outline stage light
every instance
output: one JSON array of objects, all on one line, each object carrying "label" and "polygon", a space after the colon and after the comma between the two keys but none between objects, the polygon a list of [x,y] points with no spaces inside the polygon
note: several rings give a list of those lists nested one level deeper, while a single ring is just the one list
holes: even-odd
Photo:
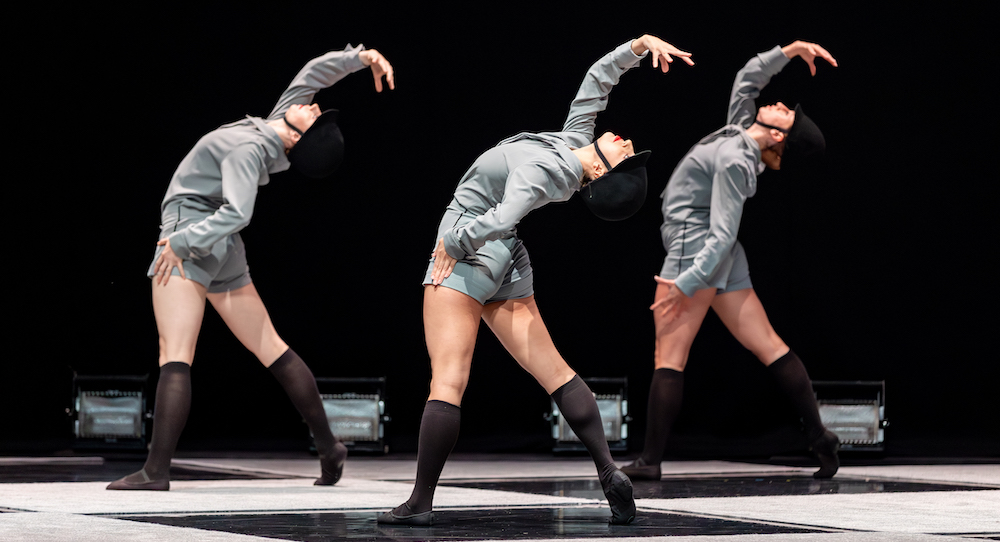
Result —
[{"label": "stage light", "polygon": [[[612,451],[627,451],[628,423],[631,419],[628,412],[627,378],[597,378],[585,378],[584,381],[594,393],[600,414],[605,436]],[[551,400],[551,410],[545,417],[550,421],[553,441],[553,453],[586,451],[587,450],[561,414],[555,402]]]},{"label": "stage light", "polygon": [[334,435],[352,451],[357,452],[388,453],[388,447],[385,443],[385,425],[391,418],[386,415],[385,402],[385,377],[375,378],[316,378],[317,384],[330,427]]},{"label": "stage light", "polygon": [[147,408],[147,391],[148,375],[138,376],[88,376],[73,374],[73,406],[66,409],[73,422],[74,448],[99,449],[146,449],[148,421],[153,417]]},{"label": "stage light", "polygon": [[842,450],[884,451],[885,429],[889,423],[885,416],[885,381],[814,381],[813,386],[823,424],[840,438]]}]

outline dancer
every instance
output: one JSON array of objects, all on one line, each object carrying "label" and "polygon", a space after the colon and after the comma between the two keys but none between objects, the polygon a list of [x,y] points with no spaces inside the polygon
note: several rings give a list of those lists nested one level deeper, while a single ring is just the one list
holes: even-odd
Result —
[{"label": "dancer", "polygon": [[323,178],[334,172],[343,155],[343,141],[335,110],[323,111],[311,100],[317,91],[330,86],[351,73],[370,67],[378,93],[383,90],[383,76],[390,89],[394,89],[393,67],[377,50],[349,46],[343,51],[330,52],[307,63],[290,84],[266,119],[251,117],[221,127],[202,137],[180,164],[169,185],[161,206],[161,235],[147,275],[152,279],[152,301],[159,337],[160,376],[157,387],[150,451],[143,469],[109,484],[108,490],[169,490],[169,464],[190,409],[191,393],[190,370],[207,298],[236,337],[278,380],[311,429],[320,460],[321,474],[315,485],[332,485],[339,481],[348,449],[332,435],[311,369],[278,335],[249,275],[245,247],[238,232],[249,224],[259,186],[269,183],[269,175],[287,170],[291,165],[308,177]]},{"label": "dancer", "polygon": [[819,479],[833,476],[838,468],[839,439],[822,425],[810,380],[801,361],[773,329],[751,283],[744,249],[736,238],[745,201],[756,192],[757,176],[767,167],[774,169],[791,166],[825,149],[824,136],[798,105],[792,111],[781,102],[757,109],[754,102],[773,75],[781,71],[792,58],[801,57],[815,76],[817,56],[836,67],[836,60],[820,45],[799,41],[777,48],[753,57],[736,76],[731,95],[727,125],[698,142],[678,164],[662,195],[664,222],[660,231],[667,254],[659,276],[652,309],[655,327],[655,369],[649,395],[645,448],[639,459],[621,469],[634,479],[660,480],[660,463],[672,425],[681,407],[684,374],[691,344],[710,306],[733,335],[764,364],[803,419],[810,448],[816,454],[822,467],[813,475]]},{"label": "dancer", "polygon": [[511,355],[552,397],[593,458],[616,525],[631,522],[635,514],[631,483],[613,463],[593,393],[557,352],[537,309],[532,286],[532,270],[526,249],[516,234],[515,226],[528,212],[554,201],[565,201],[580,189],[589,206],[601,219],[622,220],[637,211],[645,197],[645,163],[649,151],[636,154],[631,141],[608,132],[593,140],[596,115],[607,107],[607,96],[624,72],[639,64],[649,52],[654,66],[666,72],[675,55],[693,66],[688,54],[653,36],[645,35],[618,47],[591,66],[576,96],[561,132],[522,133],[504,140],[480,156],[462,178],[440,224],[433,253],[424,278],[423,326],[432,369],[429,397],[424,409],[419,433],[416,484],[408,501],[378,517],[378,523],[430,525],[433,496],[443,466],[458,437],[461,401],[468,381],[480,319],[484,320]]}]

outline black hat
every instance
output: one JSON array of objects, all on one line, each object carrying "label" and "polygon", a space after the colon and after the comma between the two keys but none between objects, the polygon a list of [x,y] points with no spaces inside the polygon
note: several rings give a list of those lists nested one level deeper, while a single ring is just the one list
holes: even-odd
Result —
[{"label": "black hat", "polygon": [[312,178],[320,178],[327,177],[335,171],[342,161],[344,152],[344,143],[342,134],[337,124],[338,110],[331,109],[323,112],[305,132],[300,139],[288,153],[288,158],[292,165],[301,173]]},{"label": "black hat", "polygon": [[[581,195],[589,209],[599,218],[609,221],[619,221],[629,218],[641,208],[646,198],[647,186],[647,175],[645,164],[650,154],[648,149],[624,160],[606,174],[588,183],[581,191]],[[594,146],[600,158],[609,165],[595,142]]]},{"label": "black hat", "polygon": [[823,153],[825,149],[825,138],[816,124],[804,113],[800,104],[795,106],[795,115],[793,124],[786,137],[782,157],[782,169],[786,168],[790,161],[793,168],[802,164],[810,157],[815,157]]}]

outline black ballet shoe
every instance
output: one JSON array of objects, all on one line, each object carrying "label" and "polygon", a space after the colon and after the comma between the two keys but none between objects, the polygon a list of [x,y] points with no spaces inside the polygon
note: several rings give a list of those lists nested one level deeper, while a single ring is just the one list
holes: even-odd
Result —
[{"label": "black ballet shoe", "polygon": [[633,486],[628,476],[621,469],[616,469],[612,474],[610,478],[610,482],[606,485],[604,491],[609,503],[612,515],[609,519],[609,524],[620,525],[625,525],[630,523],[634,520],[636,513],[636,508],[633,496]]},{"label": "black ballet shoe", "polygon": [[812,442],[809,448],[816,456],[820,463],[820,469],[813,474],[814,478],[820,479],[833,477],[839,469],[839,460],[838,453],[840,446],[839,438],[835,434],[828,430],[824,430],[823,434]]},{"label": "black ballet shoe", "polygon": [[625,473],[630,479],[635,480],[657,481],[661,480],[661,468],[659,462],[652,465],[646,464],[642,457],[625,466],[621,467],[621,471]]},{"label": "black ballet shoe", "polygon": [[333,451],[328,455],[320,455],[321,471],[321,477],[315,480],[314,485],[319,485],[326,486],[335,484],[340,480],[348,451],[345,445],[338,441],[334,446]]},{"label": "black ballet shoe", "polygon": [[[109,484],[106,488],[108,490],[140,490],[163,491],[169,490],[169,479],[159,480],[151,479],[147,474],[143,468],[138,472],[115,481]],[[141,475],[142,481],[129,481],[128,478],[136,475]]]},{"label": "black ballet shoe", "polygon": [[412,513],[407,502],[388,512],[384,513],[377,518],[377,523],[382,524],[420,526],[430,526],[432,523],[432,510],[419,513]]}]

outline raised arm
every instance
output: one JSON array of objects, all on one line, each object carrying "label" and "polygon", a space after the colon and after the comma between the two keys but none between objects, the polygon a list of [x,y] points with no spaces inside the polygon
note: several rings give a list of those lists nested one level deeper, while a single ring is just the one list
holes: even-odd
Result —
[{"label": "raised arm", "polygon": [[783,47],[777,46],[750,59],[737,74],[732,89],[727,120],[727,124],[739,124],[747,127],[756,116],[756,107],[755,100],[774,75],[778,73],[796,56],[802,57],[809,67],[813,76],[816,72],[814,59],[820,56],[836,68],[837,62],[828,52],[817,44],[801,41],[797,41]]},{"label": "raised arm", "polygon": [[727,120],[727,124],[737,124],[748,127],[756,116],[756,99],[773,76],[780,72],[790,60],[784,55],[780,47],[776,46],[767,52],[760,53],[751,58],[737,74],[732,87]]},{"label": "raised arm", "polygon": [[782,47],[783,54],[790,59],[801,57],[808,65],[812,76],[816,76],[815,58],[819,57],[822,58],[834,67],[838,66],[836,59],[833,58],[831,54],[818,44],[798,40],[788,45]]},{"label": "raised arm", "polygon": [[667,72],[674,56],[681,58],[690,65],[694,65],[689,53],[680,50],[654,36],[644,35],[618,47],[604,56],[590,67],[572,103],[562,132],[578,132],[585,137],[588,143],[593,140],[597,114],[606,109],[608,96],[612,88],[617,85],[622,74],[639,64],[643,57],[650,53],[653,59],[653,66]]},{"label": "raised arm", "polygon": [[290,106],[296,104],[310,104],[318,91],[333,85],[348,75],[370,66],[375,80],[376,91],[382,92],[382,77],[385,77],[390,89],[394,89],[394,72],[388,61],[376,50],[365,50],[363,44],[356,47],[349,45],[342,51],[333,51],[309,61],[295,77],[279,99],[266,120],[280,119]]}]

